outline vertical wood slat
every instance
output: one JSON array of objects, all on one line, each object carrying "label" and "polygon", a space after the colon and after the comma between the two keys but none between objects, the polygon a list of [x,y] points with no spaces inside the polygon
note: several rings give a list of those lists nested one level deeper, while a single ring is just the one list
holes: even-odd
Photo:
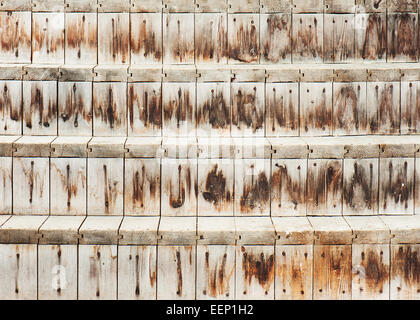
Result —
[{"label": "vertical wood slat", "polygon": [[293,27],[292,40],[293,46],[292,61],[297,63],[312,62],[323,62],[323,34],[324,30],[323,21],[323,14],[293,14],[293,21],[292,23]]},{"label": "vertical wood slat", "polygon": [[22,81],[11,80],[9,81],[0,81],[0,134],[5,135],[16,135],[22,133],[22,112],[21,108],[22,104]]},{"label": "vertical wood slat", "polygon": [[324,62],[336,62],[334,63],[352,62],[354,58],[354,14],[325,14],[324,17]]},{"label": "vertical wood slat", "polygon": [[279,13],[277,14],[260,14],[260,39],[261,43],[260,52],[260,62],[263,63],[273,64],[282,63],[291,63],[292,41],[292,15],[285,13]]},{"label": "vertical wood slat", "polygon": [[31,12],[0,12],[0,27],[2,31],[0,38],[0,63],[31,63]]}]

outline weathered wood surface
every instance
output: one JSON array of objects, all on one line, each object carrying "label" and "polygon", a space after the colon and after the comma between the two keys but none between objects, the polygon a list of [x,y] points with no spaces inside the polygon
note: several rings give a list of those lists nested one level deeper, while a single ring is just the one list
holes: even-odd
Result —
[{"label": "weathered wood surface", "polygon": [[31,62],[31,12],[12,12],[0,12],[0,27],[2,31],[0,38],[0,63],[27,63]]},{"label": "weathered wood surface", "polygon": [[354,14],[325,14],[324,17],[324,62],[334,62],[338,63],[347,62],[352,62],[354,58],[354,45],[355,41],[354,30]]},{"label": "weathered wood surface", "polygon": [[38,299],[43,300],[76,300],[78,296],[77,273],[77,269],[78,267],[76,263],[78,256],[78,249],[76,245],[38,245]]},{"label": "weathered wood surface", "polygon": [[1,180],[0,187],[0,214],[12,214],[12,182],[13,184],[12,175],[12,164],[13,160],[12,157],[0,157],[0,182]]},{"label": "weathered wood surface", "polygon": [[235,260],[235,247],[226,245],[197,245],[197,289],[196,297],[198,300],[223,299],[230,300],[234,299],[235,287],[235,271],[236,267]]},{"label": "weathered wood surface", "polygon": [[293,27],[292,34],[292,44],[293,46],[292,61],[297,63],[308,62],[323,62],[323,34],[324,30],[323,21],[323,14],[293,14],[293,19],[292,23]]},{"label": "weathered wood surface", "polygon": [[87,179],[87,163],[85,158],[52,158],[50,165],[50,173],[51,189],[53,193],[51,197],[51,215],[86,215],[86,201]]},{"label": "weathered wood surface", "polygon": [[7,135],[12,135],[21,134],[22,130],[22,112],[21,108],[22,104],[22,81],[15,81],[0,81],[0,94],[1,92],[0,101],[0,134]]},{"label": "weathered wood surface", "polygon": [[401,81],[401,134],[416,134],[420,132],[420,81]]},{"label": "weathered wood surface", "polygon": [[78,288],[78,298],[81,300],[115,300],[117,297],[117,272],[118,268],[117,259],[117,245],[81,245],[79,249]]},{"label": "weathered wood surface", "polygon": [[275,247],[276,264],[275,285],[275,300],[308,300],[312,299],[313,259],[313,245],[281,245]]},{"label": "weathered wood surface", "polygon": [[355,17],[355,56],[357,61],[385,61],[386,59],[387,38],[386,25],[386,15],[384,11],[383,13],[357,13]]},{"label": "weathered wood surface", "polygon": [[260,39],[261,43],[260,56],[260,63],[268,64],[287,63],[291,63],[292,39],[291,33],[292,27],[292,18],[291,14],[283,13],[272,14],[260,14]]},{"label": "weathered wood surface", "polygon": [[417,50],[418,52],[418,44],[417,46],[418,38],[418,17],[417,13],[389,13],[387,16],[387,60],[391,62],[414,62],[418,61]]},{"label": "weathered wood surface", "polygon": [[259,53],[260,47],[258,31],[259,29],[259,16],[255,14],[230,14],[228,18],[228,32],[229,54],[229,63],[259,63]]},{"label": "weathered wood surface", "polygon": [[157,274],[156,263],[157,261],[156,246],[118,246],[118,300],[133,300],[142,299],[151,300],[156,299],[156,286]]}]

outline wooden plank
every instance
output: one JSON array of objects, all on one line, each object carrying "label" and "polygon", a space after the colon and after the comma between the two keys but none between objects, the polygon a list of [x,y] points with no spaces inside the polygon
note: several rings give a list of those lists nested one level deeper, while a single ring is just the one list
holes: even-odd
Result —
[{"label": "wooden plank", "polygon": [[276,264],[275,287],[275,300],[312,300],[312,280],[313,276],[312,272],[313,264],[313,245],[279,245],[275,247]]},{"label": "wooden plank", "polygon": [[150,83],[132,83],[128,84],[128,116],[129,120],[128,135],[131,136],[161,136],[162,124],[162,111],[161,88],[161,83],[155,82]]},{"label": "wooden plank", "polygon": [[248,215],[255,215],[270,216],[270,159],[235,159],[235,205],[234,210],[235,216]]},{"label": "wooden plank", "polygon": [[195,245],[197,238],[197,219],[194,215],[194,217],[173,217],[175,216],[170,217],[162,215],[159,225],[158,230],[158,240],[159,245]]},{"label": "wooden plank", "polygon": [[100,30],[98,41],[98,64],[129,64],[130,62],[129,23],[129,13],[98,13],[98,30]]},{"label": "wooden plank", "polygon": [[336,62],[334,63],[352,62],[354,58],[355,39],[354,26],[354,14],[325,14],[324,17],[324,34],[324,62]]},{"label": "wooden plank", "polygon": [[414,214],[414,158],[381,158],[379,165],[379,214]]},{"label": "wooden plank", "polygon": [[299,83],[266,83],[266,114],[265,118],[266,126],[266,137],[292,136],[297,136],[299,133]]},{"label": "wooden plank", "polygon": [[3,183],[0,183],[0,214],[12,214],[12,157],[0,157],[0,181]]},{"label": "wooden plank", "polygon": [[130,30],[131,64],[156,64],[162,62],[162,17],[161,13],[130,13]]},{"label": "wooden plank", "polygon": [[197,160],[191,159],[162,159],[162,170],[161,181],[162,185],[161,204],[161,211],[162,215],[177,216],[195,216],[197,211],[197,195],[198,191],[197,174]]},{"label": "wooden plank", "polygon": [[168,300],[172,299],[183,300],[193,300],[195,297],[196,273],[196,246],[158,246],[158,272],[157,295],[157,300]]},{"label": "wooden plank", "polygon": [[4,135],[14,135],[21,134],[22,130],[22,113],[21,109],[22,103],[22,81],[12,81],[0,81],[0,94],[1,92],[0,101],[0,133]]},{"label": "wooden plank", "polygon": [[272,223],[275,229],[276,235],[276,245],[298,245],[313,244],[314,240],[314,231],[310,222],[307,217],[271,217]]},{"label": "wooden plank", "polygon": [[213,217],[198,217],[197,222],[197,245],[223,245],[227,244],[231,245],[235,245],[236,241],[235,226],[235,217]]},{"label": "wooden plank", "polygon": [[400,12],[407,12],[405,11],[413,12],[417,12],[418,1],[416,0],[388,0],[387,4],[388,10],[388,11],[393,12],[395,11]]},{"label": "wooden plank", "polygon": [[260,49],[259,40],[259,15],[255,14],[229,14],[228,21],[228,39],[229,61],[230,64],[245,63],[259,63],[259,53]]},{"label": "wooden plank", "polygon": [[321,136],[332,135],[332,83],[327,82],[325,83],[314,83],[302,82],[300,85],[300,136]]},{"label": "wooden plank", "polygon": [[271,170],[271,216],[306,216],[306,188],[307,166],[307,159],[273,159]]},{"label": "wooden plank", "polygon": [[279,13],[277,14],[274,13],[270,14],[260,14],[260,39],[261,43],[260,62],[266,64],[289,63],[291,62],[292,41],[291,34],[291,23],[292,21],[291,14],[283,13]]},{"label": "wooden plank", "polygon": [[125,203],[124,211],[125,215],[160,215],[160,191],[161,187],[160,180],[160,159],[125,159],[125,172],[124,205]]},{"label": "wooden plank", "polygon": [[353,244],[389,244],[391,237],[391,233],[389,228],[383,221],[383,217],[375,216],[345,216],[344,218],[347,223],[352,230],[353,238]]},{"label": "wooden plank", "polygon": [[123,159],[119,158],[88,158],[88,215],[122,215],[123,211],[123,178],[121,174],[123,171]]},{"label": "wooden plank", "polygon": [[272,221],[270,217],[266,216],[256,216],[246,217],[243,216],[239,217],[234,217],[235,222],[236,242],[237,245],[270,245],[275,243],[276,237],[275,229]]},{"label": "wooden plank", "polygon": [[230,300],[234,299],[235,287],[235,247],[228,245],[197,245],[197,300],[209,300],[213,299]]},{"label": "wooden plank", "polygon": [[231,90],[232,112],[232,129],[231,127],[232,136],[236,137],[255,136],[264,136],[264,102],[265,98],[264,89],[264,83],[231,83]]},{"label": "wooden plank", "polygon": [[92,82],[58,82],[58,111],[59,115],[58,122],[58,135],[81,136],[92,136]]},{"label": "wooden plank", "polygon": [[361,135],[367,133],[367,99],[366,82],[333,82],[333,135]]},{"label": "wooden plank", "polygon": [[52,13],[32,13],[32,63],[45,63],[49,64],[58,63],[64,63],[64,13],[56,12]]},{"label": "wooden plank", "polygon": [[65,64],[97,64],[97,13],[87,13],[66,13],[65,18]]},{"label": "wooden plank", "polygon": [[125,216],[118,230],[119,239],[118,241],[119,245],[153,245],[157,244],[158,238],[158,229],[160,221],[160,216],[136,217]]},{"label": "wooden plank", "polygon": [[197,136],[210,137],[230,136],[231,120],[231,111],[230,88],[230,84],[225,82],[221,83],[205,82],[207,83],[197,83]]},{"label": "wooden plank", "polygon": [[355,61],[367,61],[384,62],[386,59],[387,34],[386,29],[386,15],[384,11],[383,13],[356,13],[355,18]]},{"label": "wooden plank", "polygon": [[93,110],[94,114],[93,135],[98,136],[126,136],[127,128],[127,82],[104,82],[102,83],[93,83]]},{"label": "wooden plank", "polygon": [[49,158],[13,158],[13,214],[32,215],[36,215],[49,214]]},{"label": "wooden plank", "polygon": [[118,300],[152,300],[156,299],[156,278],[157,274],[156,263],[156,255],[157,246],[118,246]]},{"label": "wooden plank", "polygon": [[5,300],[37,300],[37,244],[0,244],[0,281],[2,284],[0,287],[0,299]]},{"label": "wooden plank", "polygon": [[233,160],[227,159],[198,159],[198,216],[233,216],[234,190],[234,171]]},{"label": "wooden plank", "polygon": [[351,245],[314,245],[314,268],[313,272],[315,276],[313,286],[313,299],[319,300],[323,299],[336,300],[346,300],[351,299],[351,286],[352,282],[351,271],[352,267],[351,263]]},{"label": "wooden plank", "polygon": [[343,215],[373,215],[378,214],[378,209],[377,205],[378,201],[378,188],[379,163],[378,159],[344,159],[343,167]]},{"label": "wooden plank", "polygon": [[190,64],[194,63],[194,31],[194,13],[163,13],[163,64]]},{"label": "wooden plank", "polygon": [[0,38],[0,63],[31,63],[31,12],[0,12],[0,29],[2,30]]},{"label": "wooden plank", "polygon": [[390,262],[390,250],[388,244],[353,244],[352,249],[352,299],[357,300],[389,300]]},{"label": "wooden plank", "polygon": [[54,216],[50,215],[42,224],[42,226],[38,229],[39,239],[38,243],[40,244],[57,245],[74,245],[78,244],[79,240],[79,229],[85,220],[85,216]]},{"label": "wooden plank", "polygon": [[342,160],[324,159],[308,159],[307,187],[307,215],[342,215],[342,210],[341,206],[342,202]]},{"label": "wooden plank", "polygon": [[196,63],[205,64],[226,64],[228,56],[227,25],[227,13],[201,13],[195,16],[195,59]]},{"label": "wooden plank", "polygon": [[195,111],[196,107],[195,102],[195,83],[163,83],[162,88],[163,123],[163,136],[196,136],[196,122]]},{"label": "wooden plank", "polygon": [[82,224],[79,228],[79,244],[86,245],[98,245],[102,244],[105,245],[118,244],[119,239],[120,237],[118,233],[119,228],[123,219],[122,215],[114,216],[103,216],[90,216],[86,217]]},{"label": "wooden plank", "polygon": [[77,300],[77,268],[78,250],[76,245],[39,245],[38,250],[38,298],[41,300]]},{"label": "wooden plank", "polygon": [[87,175],[86,170],[87,166],[86,159],[82,158],[51,158],[50,167],[50,171],[51,189],[54,195],[51,199],[51,215],[86,215],[86,203]]},{"label": "wooden plank", "polygon": [[420,259],[419,261],[420,253],[420,244],[404,245],[391,245],[391,259],[390,292],[390,300],[420,300],[420,276],[419,269]]},{"label": "wooden plank", "polygon": [[420,81],[401,81],[401,134],[420,133]]},{"label": "wooden plank", "polygon": [[418,19],[417,13],[389,13],[387,16],[387,61],[392,62],[418,62],[417,51],[418,46],[417,45]]},{"label": "wooden plank", "polygon": [[292,58],[293,62],[323,62],[323,14],[293,14],[293,18],[292,25],[294,26],[292,32]]},{"label": "wooden plank", "polygon": [[57,135],[57,81],[23,81],[23,134],[28,135]]},{"label": "wooden plank", "polygon": [[235,299],[240,300],[252,299],[255,300],[259,299],[270,300],[274,299],[275,264],[274,246],[236,246],[236,255],[237,259],[236,268],[236,292]]},{"label": "wooden plank", "polygon": [[78,299],[83,300],[115,300],[117,297],[117,245],[79,245],[79,252],[78,285]]}]

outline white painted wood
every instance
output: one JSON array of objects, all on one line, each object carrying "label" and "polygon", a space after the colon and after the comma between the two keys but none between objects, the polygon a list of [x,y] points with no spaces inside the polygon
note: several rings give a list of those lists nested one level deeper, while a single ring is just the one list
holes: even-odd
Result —
[{"label": "white painted wood", "polygon": [[79,252],[78,285],[78,299],[83,300],[115,300],[117,297],[117,245],[79,245]]},{"label": "white painted wood", "polygon": [[228,245],[197,245],[197,271],[196,296],[197,300],[211,300],[213,299],[230,300],[234,299],[235,287],[235,247]]},{"label": "white painted wood", "polygon": [[122,175],[123,169],[123,159],[119,158],[88,158],[88,215],[122,215],[123,211],[123,179]]},{"label": "white painted wood", "polygon": [[420,131],[420,81],[401,81],[401,134],[419,133]]},{"label": "white painted wood", "polygon": [[0,133],[6,135],[21,134],[22,130],[22,112],[21,108],[22,104],[22,81],[11,81],[0,81],[0,94],[1,92],[0,101]]},{"label": "white painted wood", "polygon": [[196,246],[158,246],[158,267],[157,300],[166,300],[170,299],[177,300],[191,300],[195,299],[196,273],[195,269],[196,263]]},{"label": "white painted wood", "polygon": [[313,264],[313,245],[279,245],[275,247],[276,266],[275,283],[275,300],[312,300],[312,280],[313,276],[312,272]]},{"label": "white painted wood", "polygon": [[39,245],[38,250],[38,298],[41,300],[77,300],[77,265],[78,251],[76,245]]},{"label": "white painted wood", "polygon": [[236,240],[236,232],[235,221],[234,217],[198,217],[197,224],[197,244],[210,245],[223,245],[225,244],[234,245]]},{"label": "white painted wood", "polygon": [[324,30],[323,25],[323,14],[293,14],[292,26],[293,24],[292,33],[292,60],[294,63],[323,62],[323,34]]},{"label": "white painted wood", "polygon": [[4,222],[0,229],[0,242],[7,244],[37,244],[39,239],[39,229],[44,223],[48,216],[44,215],[40,216],[41,215],[14,215],[5,222]]},{"label": "white painted wood", "polygon": [[312,83],[302,82],[300,85],[300,136],[325,136],[332,135],[332,83]]},{"label": "white painted wood", "polygon": [[354,14],[324,14],[324,62],[336,62],[334,63],[352,62],[354,58],[354,45],[355,41],[354,30]]},{"label": "white painted wood", "polygon": [[55,216],[51,215],[45,221],[39,229],[40,238],[39,239],[39,244],[44,244],[73,245],[77,244],[79,239],[79,229],[85,220],[85,216]]},{"label": "white painted wood", "polygon": [[136,216],[143,215],[160,215],[160,191],[161,187],[160,182],[160,159],[125,159],[125,171],[124,206],[124,211],[125,215],[132,215]]},{"label": "white painted wood", "polygon": [[197,136],[202,137],[222,137],[230,135],[231,119],[231,111],[230,88],[229,83],[215,83],[197,83]]},{"label": "white painted wood", "polygon": [[367,133],[367,111],[366,82],[333,82],[333,131],[334,135],[358,135]]},{"label": "white painted wood", "polygon": [[156,283],[157,277],[156,260],[157,256],[156,252],[157,248],[156,246],[118,246],[118,299],[121,300],[152,300],[156,299]]},{"label": "white painted wood", "polygon": [[31,63],[31,11],[26,11],[24,12],[0,12],[0,28],[1,32],[0,51],[0,63]]},{"label": "white painted wood", "polygon": [[23,134],[28,135],[57,135],[57,81],[23,81]]},{"label": "white painted wood", "polygon": [[232,144],[233,143],[235,152],[234,157],[237,159],[271,159],[271,145],[268,139],[263,137],[236,137],[231,139]]},{"label": "white painted wood", "polygon": [[199,152],[198,158],[207,159],[230,159],[234,158],[234,145],[232,139],[227,137],[197,137],[197,145]]},{"label": "white painted wood", "polygon": [[94,115],[93,124],[93,135],[98,136],[127,136],[127,83],[123,82],[106,82],[102,83],[93,83],[93,111]]},{"label": "white painted wood", "polygon": [[270,216],[270,159],[235,159],[235,203],[234,212],[235,216],[248,215],[255,215]]},{"label": "white painted wood", "polygon": [[122,221],[124,217],[120,216],[91,216],[86,218],[82,224],[79,229],[80,238],[79,240],[79,244],[88,245],[94,245],[105,244],[103,245],[117,244],[119,239],[118,231]]},{"label": "white painted wood", "polygon": [[235,227],[237,242],[237,244],[252,245],[269,245],[274,243],[276,236],[274,227],[272,221],[270,217],[235,217]]},{"label": "white painted wood", "polygon": [[65,18],[65,64],[97,64],[97,48],[98,50],[97,41],[97,14],[87,12],[79,13],[70,13],[66,13]]},{"label": "white painted wood", "polygon": [[307,215],[342,215],[342,160],[328,159],[309,159],[308,162],[307,185]]},{"label": "white painted wood", "polygon": [[400,82],[367,82],[367,105],[369,106],[367,115],[368,121],[368,133],[393,134],[399,134],[400,118]]},{"label": "white painted wood", "polygon": [[161,182],[162,186],[161,193],[161,216],[195,216],[197,211],[197,194],[198,190],[197,179],[197,160],[191,159],[162,159],[162,169]]},{"label": "white painted wood", "polygon": [[267,137],[296,136],[299,134],[299,83],[266,83],[266,101],[265,128]]},{"label": "white painted wood", "polygon": [[313,272],[314,276],[313,289],[313,299],[320,300],[346,300],[351,299],[352,270],[351,251],[351,245],[314,245],[314,267]]},{"label": "white painted wood", "polygon": [[130,36],[131,58],[131,64],[157,64],[162,62],[162,17],[161,13],[130,13]]},{"label": "white painted wood", "polygon": [[274,295],[275,265],[274,246],[236,246],[236,292],[235,299],[240,300],[255,299],[274,300]]},{"label": "white painted wood", "polygon": [[0,214],[12,214],[12,181],[13,183],[12,176],[12,157],[0,157]]},{"label": "white painted wood", "polygon": [[196,109],[195,99],[196,101],[195,87],[195,83],[163,83],[162,88],[163,127],[163,131],[162,132],[163,136],[196,136],[196,119],[195,115]]},{"label": "white painted wood", "polygon": [[129,23],[129,13],[125,13],[98,13],[98,28],[99,32],[98,39],[98,64],[130,64]]},{"label": "white painted wood", "polygon": [[87,178],[87,172],[86,174],[87,164],[86,159],[82,158],[51,158],[50,169],[51,193],[52,191],[51,204],[51,215],[86,215],[86,200]]},{"label": "white painted wood", "polygon": [[45,63],[49,64],[58,63],[64,63],[64,13],[60,12],[48,13],[37,13],[32,13],[32,63]]},{"label": "white painted wood", "polygon": [[420,245],[416,244],[406,245],[391,245],[391,264],[390,287],[390,300],[420,300],[420,283],[418,270],[420,249]]},{"label": "white painted wood", "polygon": [[234,171],[233,160],[227,159],[199,159],[198,162],[198,216],[213,216],[217,215],[226,216],[233,216],[234,190]]},{"label": "white painted wood", "polygon": [[260,47],[259,40],[259,15],[255,14],[229,14],[228,21],[228,32],[229,64],[248,63],[259,63],[259,51]]},{"label": "white painted wood", "polygon": [[352,247],[352,299],[357,300],[389,300],[390,255],[389,244],[354,244]]},{"label": "white painted wood", "polygon": [[260,137],[264,136],[264,122],[265,114],[264,116],[265,104],[264,83],[232,83],[231,86],[232,124],[231,133],[233,137],[257,136]]},{"label": "white painted wood", "polygon": [[307,166],[307,159],[273,159],[271,170],[271,216],[306,216],[306,188]]},{"label": "white painted wood", "polygon": [[226,64],[228,56],[227,27],[227,15],[224,11],[220,13],[200,13],[199,15],[195,15],[195,62],[201,64]]},{"label": "white painted wood", "polygon": [[160,221],[160,217],[157,216],[153,217],[131,217],[125,216],[119,228],[118,233],[120,238],[119,241],[119,245],[148,245],[157,244],[158,236],[158,228]]},{"label": "white painted wood", "polygon": [[379,163],[378,159],[344,159],[343,167],[343,215],[373,215],[378,214],[378,187]]},{"label": "white painted wood", "polygon": [[308,157],[308,146],[306,142],[302,138],[298,137],[289,137],[285,138],[268,138],[268,141],[271,146],[272,150],[272,159],[297,159],[301,158],[303,159]]},{"label": "white painted wood", "polygon": [[0,244],[0,281],[2,284],[0,287],[0,299],[5,300],[37,300],[37,244]]},{"label": "white painted wood", "polygon": [[291,14],[285,13],[274,13],[270,14],[260,14],[260,39],[261,43],[260,58],[261,63],[275,64],[280,63],[291,63],[292,39],[291,31],[292,27],[292,18]]},{"label": "white painted wood", "polygon": [[194,63],[194,14],[190,13],[163,13],[163,64],[190,64]]},{"label": "white painted wood", "polygon": [[414,158],[381,158],[379,165],[379,214],[414,214]]},{"label": "white painted wood", "polygon": [[162,111],[161,88],[161,83],[157,82],[151,83],[130,83],[128,86],[128,134],[130,136],[161,136],[162,124]]},{"label": "white painted wood", "polygon": [[49,158],[13,158],[13,214],[29,215],[49,215]]},{"label": "white painted wood", "polygon": [[196,217],[170,217],[162,216],[159,224],[158,233],[159,245],[191,245],[196,244],[197,234],[196,230],[197,226],[197,221]]},{"label": "white painted wood", "polygon": [[58,135],[81,136],[92,136],[92,82],[59,82],[58,87]]}]

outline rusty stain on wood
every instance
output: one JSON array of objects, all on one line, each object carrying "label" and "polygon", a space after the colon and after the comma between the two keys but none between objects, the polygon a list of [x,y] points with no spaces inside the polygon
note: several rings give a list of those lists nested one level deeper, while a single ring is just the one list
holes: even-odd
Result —
[{"label": "rusty stain on wood", "polygon": [[64,17],[64,13],[34,13],[33,16],[32,41],[32,48],[33,62],[50,63],[55,62],[62,63],[64,59]]},{"label": "rusty stain on wood", "polygon": [[360,14],[361,24],[366,26],[365,27],[356,29],[356,58],[363,60],[384,60],[386,55],[387,38],[386,31],[386,15],[381,13],[371,13],[367,14]]},{"label": "rusty stain on wood", "polygon": [[[219,88],[217,84],[211,87],[206,84],[204,84],[206,90],[207,96],[205,100],[198,104],[197,109],[197,128],[210,124],[211,128],[214,129],[224,131],[229,131],[231,122],[231,115],[230,104],[228,98],[224,94],[226,90],[223,88]],[[210,91],[210,95],[209,97],[208,91]]]},{"label": "rusty stain on wood", "polygon": [[211,297],[216,298],[223,295],[229,296],[230,284],[230,280],[234,272],[234,267],[230,270],[227,269],[227,262],[228,256],[226,252],[222,255],[221,261],[218,261],[214,264],[210,265],[210,253],[208,249],[205,253],[205,269],[208,276],[208,284],[209,292],[203,292],[204,295],[208,295]]},{"label": "rusty stain on wood", "polygon": [[82,63],[96,63],[97,43],[97,27],[96,14],[88,13],[68,13],[66,16],[66,62],[69,61],[73,63],[79,62]]},{"label": "rusty stain on wood", "polygon": [[410,133],[416,133],[420,132],[420,82],[416,81],[410,82],[402,81],[401,84],[401,134]]},{"label": "rusty stain on wood", "polygon": [[164,39],[163,43],[164,53],[164,63],[168,64],[175,63],[194,63],[194,15],[187,13],[178,13],[176,14],[164,14]]},{"label": "rusty stain on wood", "polygon": [[240,15],[234,14],[229,17],[231,19],[229,25],[229,58],[235,62],[250,63],[257,63],[259,56],[259,46],[258,23],[257,25],[258,16],[243,14]]},{"label": "rusty stain on wood", "polygon": [[[240,212],[243,213],[248,213],[248,212],[258,208],[262,210],[269,204],[270,198],[270,190],[269,179],[264,172],[259,172],[255,178],[252,173],[251,182],[249,185],[246,180],[244,183],[242,193],[240,199]],[[254,168],[251,164],[251,170]]]},{"label": "rusty stain on wood", "polygon": [[30,12],[2,12],[0,15],[0,27],[2,31],[0,35],[0,48],[1,56],[0,60],[7,58],[8,62],[16,62],[25,61],[29,62],[31,58],[30,56],[31,48],[31,27],[27,19],[30,18]]},{"label": "rusty stain on wood", "polygon": [[323,19],[322,14],[295,14],[293,17],[293,36],[292,40],[293,50],[293,61],[322,61],[323,57]]},{"label": "rusty stain on wood", "polygon": [[324,62],[348,62],[352,60],[354,56],[354,15],[350,14],[326,14],[324,18]]},{"label": "rusty stain on wood", "polygon": [[396,288],[396,292],[391,292],[392,296],[403,298],[414,298],[420,291],[420,266],[419,249],[417,245],[401,245],[393,247],[391,259],[391,281],[395,281]]},{"label": "rusty stain on wood", "polygon": [[379,254],[374,250],[368,248],[361,252],[361,262],[360,266],[364,269],[364,281],[366,286],[364,288],[360,288],[360,290],[365,290],[368,292],[373,294],[377,292],[380,294],[385,290],[384,286],[389,283],[389,267],[388,263],[384,262],[384,252],[380,250]]},{"label": "rusty stain on wood", "polygon": [[387,18],[388,38],[387,49],[388,61],[392,61],[413,62],[417,61],[417,27],[418,23],[416,18],[417,14],[401,13],[403,14],[388,14]]},{"label": "rusty stain on wood", "polygon": [[215,209],[220,212],[228,204],[233,200],[233,196],[231,193],[230,189],[223,172],[223,168],[219,168],[217,163],[212,166],[211,170],[207,172],[206,177],[204,189],[202,193],[204,199],[211,204],[212,204]]},{"label": "rusty stain on wood", "polygon": [[107,32],[100,32],[99,36],[98,51],[98,62],[104,64],[110,63],[112,64],[117,63],[124,64],[129,63],[130,54],[129,45],[130,47],[129,34],[129,13],[100,13],[98,16],[98,26],[99,30],[103,30]]},{"label": "rusty stain on wood", "polygon": [[291,14],[269,14],[267,15],[261,15],[260,20],[261,18],[261,61],[267,63],[275,63],[287,61],[291,56]]},{"label": "rusty stain on wood", "polygon": [[21,110],[22,106],[21,81],[0,81],[0,132],[7,133],[16,134],[20,134],[20,122],[22,118]]}]

